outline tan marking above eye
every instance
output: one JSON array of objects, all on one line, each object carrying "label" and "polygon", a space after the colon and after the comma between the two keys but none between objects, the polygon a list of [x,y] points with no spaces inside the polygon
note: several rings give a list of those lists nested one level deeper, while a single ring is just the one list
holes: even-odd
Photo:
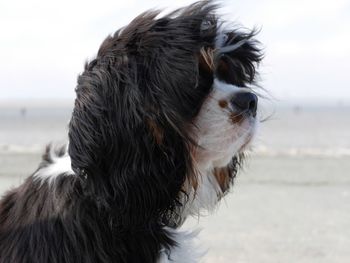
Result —
[{"label": "tan marking above eye", "polygon": [[227,108],[228,106],[228,102],[225,100],[219,100],[219,102],[218,103],[221,108]]},{"label": "tan marking above eye", "polygon": [[208,73],[212,73],[214,69],[214,50],[209,48],[201,48],[199,56],[199,66],[200,68]]}]

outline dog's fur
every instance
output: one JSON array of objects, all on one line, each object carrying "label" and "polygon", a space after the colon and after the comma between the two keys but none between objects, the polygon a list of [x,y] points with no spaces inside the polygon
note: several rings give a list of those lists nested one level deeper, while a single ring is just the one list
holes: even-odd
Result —
[{"label": "dog's fur", "polygon": [[69,127],[69,145],[60,147],[49,146],[37,171],[20,186],[7,193],[0,202],[0,263],[94,263],[131,262],[196,262],[188,245],[192,234],[178,231],[187,216],[200,214],[202,210],[211,210],[228,190],[240,166],[245,151],[254,134],[256,125],[255,109],[239,110],[231,100],[242,91],[250,92],[255,82],[256,68],[261,59],[261,54],[254,39],[254,32],[245,33],[236,29],[226,29],[215,14],[216,5],[209,1],[202,1],[159,18],[159,11],[145,12],[103,42],[95,59],[86,64],[84,72],[78,78],[75,105]]}]

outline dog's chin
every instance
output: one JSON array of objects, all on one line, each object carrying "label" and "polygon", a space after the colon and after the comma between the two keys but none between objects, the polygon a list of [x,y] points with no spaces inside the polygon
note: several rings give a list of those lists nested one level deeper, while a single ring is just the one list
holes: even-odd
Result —
[{"label": "dog's chin", "polygon": [[246,130],[247,132],[243,143],[240,148],[239,147],[238,153],[244,153],[245,151],[249,151],[251,148],[253,140],[254,141],[256,133],[257,133],[258,126],[258,122],[256,116],[255,117],[251,116],[248,116],[246,120],[248,128]]},{"label": "dog's chin", "polygon": [[251,149],[252,143],[254,140],[257,129],[258,123],[256,117],[250,116],[246,116],[240,124],[235,130],[236,135],[235,136],[235,141],[232,145],[228,147],[229,149],[226,155],[217,160],[213,160],[212,165],[214,168],[218,168],[228,166],[232,159],[236,156],[243,154]]}]

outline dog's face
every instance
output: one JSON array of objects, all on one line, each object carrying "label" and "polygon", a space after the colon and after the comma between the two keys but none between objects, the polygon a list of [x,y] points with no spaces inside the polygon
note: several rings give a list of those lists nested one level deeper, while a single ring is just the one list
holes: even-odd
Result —
[{"label": "dog's face", "polygon": [[[215,7],[207,2],[201,2],[158,19],[158,12],[148,12],[139,16],[126,27],[106,39],[99,50],[97,57],[86,65],[85,70],[78,80],[77,97],[69,131],[70,142],[69,149],[73,169],[79,174],[86,176],[86,193],[104,199],[106,204],[114,209],[125,211],[135,210],[135,221],[161,217],[166,224],[174,223],[174,214],[183,220],[184,214],[192,214],[217,202],[227,190],[235,175],[242,156],[255,132],[257,120],[256,115],[258,99],[251,89],[255,79],[255,69],[261,58],[253,33],[243,33],[237,30],[225,29],[219,25],[218,18],[214,15]],[[205,201],[207,195],[211,201]]]},{"label": "dog's face", "polygon": [[238,155],[243,152],[251,140],[255,132],[257,122],[256,117],[257,104],[258,100],[256,95],[250,90],[246,88],[240,88],[231,84],[225,83],[215,79],[213,84],[213,88],[204,102],[200,112],[195,121],[195,135],[198,144],[195,148],[194,158],[200,169],[207,170],[211,168],[218,168],[227,166],[234,156]]}]

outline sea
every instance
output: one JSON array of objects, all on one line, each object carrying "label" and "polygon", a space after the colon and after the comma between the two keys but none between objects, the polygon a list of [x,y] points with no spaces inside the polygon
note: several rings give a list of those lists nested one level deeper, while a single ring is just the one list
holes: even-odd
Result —
[{"label": "sea", "polygon": [[[333,158],[344,156],[350,156],[350,106],[309,106],[276,104],[267,106],[261,110],[259,117],[260,121],[258,134],[252,149],[252,154],[263,156],[326,156]],[[29,102],[8,103],[0,104],[0,153],[12,152],[23,153],[41,151],[46,144],[52,142],[61,142],[67,140],[67,128],[74,103],[64,102],[41,103]]]}]

